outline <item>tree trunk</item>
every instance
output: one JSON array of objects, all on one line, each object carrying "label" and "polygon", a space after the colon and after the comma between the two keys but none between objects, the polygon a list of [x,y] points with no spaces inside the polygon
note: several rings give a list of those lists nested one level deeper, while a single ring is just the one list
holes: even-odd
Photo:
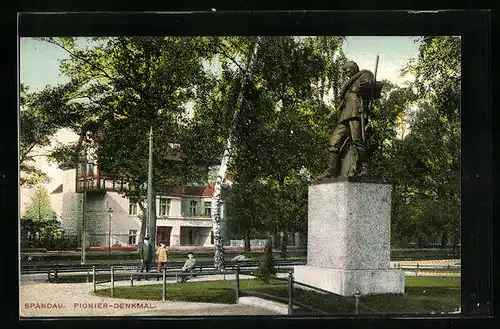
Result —
[{"label": "tree trunk", "polygon": [[215,252],[214,253],[214,266],[216,270],[220,271],[224,270],[224,257],[223,238],[221,230],[221,218],[220,214],[221,196],[222,188],[226,181],[228,166],[234,154],[234,143],[236,126],[242,111],[247,89],[250,83],[253,71],[255,67],[259,48],[262,39],[259,36],[254,52],[253,58],[250,67],[248,67],[246,72],[241,96],[238,103],[233,124],[228,139],[226,147],[224,152],[214,188],[214,193],[212,199],[212,223],[214,235]]},{"label": "tree trunk", "polygon": [[287,232],[283,232],[283,236],[281,242],[281,251],[282,253],[286,253],[287,251],[288,240],[288,236]]},{"label": "tree trunk", "polygon": [[248,228],[245,228],[244,233],[244,251],[246,252],[250,252],[251,248],[250,241],[250,232]]},{"label": "tree trunk", "polygon": [[440,246],[442,248],[446,248],[447,244],[448,236],[447,232],[443,232],[441,235],[441,239]]},{"label": "tree trunk", "polygon": [[281,243],[280,243],[281,238],[278,231],[275,231],[273,234],[273,247],[274,249],[278,249],[280,247]]}]

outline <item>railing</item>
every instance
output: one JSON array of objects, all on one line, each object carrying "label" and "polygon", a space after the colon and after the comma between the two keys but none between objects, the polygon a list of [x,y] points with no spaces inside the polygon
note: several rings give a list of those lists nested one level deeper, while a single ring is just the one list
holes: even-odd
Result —
[{"label": "railing", "polygon": [[[353,301],[351,298],[339,295],[323,289],[303,283],[294,280],[293,271],[289,270],[287,279],[275,277],[273,280],[287,282],[288,286],[288,296],[286,299],[282,297],[260,292],[244,290],[239,290],[239,276],[240,272],[248,275],[257,276],[252,272],[241,272],[239,266],[236,267],[235,286],[237,300],[242,293],[246,295],[261,297],[275,301],[282,302],[287,304],[287,315],[293,315],[295,305],[306,310],[323,315],[327,315],[331,313],[297,301],[295,297],[295,285],[299,285],[314,291],[327,295],[333,295],[339,298],[346,300],[354,305],[354,314],[359,314],[360,303],[359,299],[361,295],[358,290]],[[377,311],[364,305],[362,305],[364,309],[377,313]]]},{"label": "railing", "polygon": [[[110,278],[108,279],[97,281],[98,272],[94,266],[92,270],[92,274],[93,290],[95,294],[97,291],[97,285],[108,283],[110,283],[110,297],[114,297],[114,290],[116,279],[116,275],[120,275],[120,277],[126,277],[130,278],[130,285],[133,286],[134,284],[134,276],[139,280],[143,278],[147,279],[147,277],[158,278],[156,279],[162,278],[162,301],[166,301],[166,281],[167,277],[174,278],[176,282],[179,282],[179,278],[182,276],[189,276],[195,274],[212,275],[221,274],[221,272],[213,270],[214,271],[192,272],[184,272],[179,270],[171,271],[163,270],[161,273],[157,272],[145,272],[124,270],[111,266],[109,271],[104,270],[100,272],[110,272]],[[119,272],[115,272],[118,270]]]},{"label": "railing", "polygon": [[[97,191],[101,190],[121,192],[126,188],[128,188],[128,182],[123,179],[115,179],[103,176],[91,175],[93,176],[78,176],[76,179],[76,192],[82,192],[86,189],[88,191]],[[86,182],[86,186],[84,188],[84,182]]]},{"label": "railing", "polygon": [[[84,266],[79,263],[70,264],[59,263],[49,264],[51,263],[36,264],[21,264],[21,274],[31,274],[38,273],[57,272],[61,273],[68,272],[75,272],[79,271],[84,272],[92,271],[93,265],[98,270],[102,269],[103,270],[110,268],[109,262],[106,261],[102,263],[90,262]],[[260,263],[257,261],[247,261],[243,262],[235,261],[227,261],[223,263],[227,269],[235,270],[238,264],[241,268],[248,268],[257,267]],[[278,260],[274,262],[277,269],[282,269],[297,265],[304,265],[307,260]],[[138,261],[123,261],[121,262],[117,262],[115,265],[122,267],[136,268],[141,266]],[[207,261],[198,261],[195,267],[200,270],[213,268],[213,260]],[[168,269],[176,269],[181,268],[185,261],[170,261],[164,266]],[[151,266],[154,267],[156,263],[152,263]]]},{"label": "railing", "polygon": [[407,275],[424,276],[448,276],[452,275],[458,276],[461,272],[461,265],[452,265],[448,264],[443,266],[444,265],[421,264],[417,262],[416,264],[407,264],[395,263],[393,268],[403,270]]}]

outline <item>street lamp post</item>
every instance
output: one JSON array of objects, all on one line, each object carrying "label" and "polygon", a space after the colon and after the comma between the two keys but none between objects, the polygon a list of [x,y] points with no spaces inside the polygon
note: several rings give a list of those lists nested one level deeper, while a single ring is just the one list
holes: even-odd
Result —
[{"label": "street lamp post", "polygon": [[112,221],[113,211],[111,207],[110,206],[107,212],[108,212],[109,221],[108,236],[108,253],[110,253],[111,243],[111,227]]},{"label": "street lamp post", "polygon": [[82,218],[81,241],[81,265],[85,264],[86,258],[86,220],[85,211],[87,199],[87,160],[88,162],[87,148],[85,148],[85,152],[83,160],[83,187],[82,210]]},{"label": "street lamp post", "polygon": [[147,192],[148,214],[148,221],[149,229],[147,234],[149,235],[150,243],[154,249],[156,245],[156,217],[155,204],[156,200],[154,188],[154,183],[153,160],[153,124],[158,115],[162,114],[162,109],[159,109],[154,112],[153,119],[150,124],[149,143],[149,152],[148,171]]},{"label": "street lamp post", "polygon": [[149,229],[148,236],[149,234],[150,243],[153,247],[155,246],[156,230],[156,221],[154,207],[155,197],[154,199],[153,180],[154,180],[153,175],[153,125],[152,122],[150,126],[149,143],[149,149],[148,172],[147,199],[148,213],[148,219]]}]

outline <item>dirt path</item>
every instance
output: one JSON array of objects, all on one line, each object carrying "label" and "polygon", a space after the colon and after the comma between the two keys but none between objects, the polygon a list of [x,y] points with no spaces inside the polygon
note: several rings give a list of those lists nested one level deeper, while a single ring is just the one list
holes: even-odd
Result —
[{"label": "dirt path", "polygon": [[[153,301],[122,299],[96,296],[90,293],[93,288],[92,283],[73,283],[69,284],[59,283],[49,283],[43,282],[44,277],[25,277],[21,279],[20,292],[20,317],[57,317],[80,316],[195,316],[218,315],[276,315],[278,314],[268,310],[246,305],[179,302],[173,301]],[[136,285],[157,284],[157,280],[151,281],[144,280],[133,284]],[[117,282],[115,286],[129,285],[129,282]]]}]

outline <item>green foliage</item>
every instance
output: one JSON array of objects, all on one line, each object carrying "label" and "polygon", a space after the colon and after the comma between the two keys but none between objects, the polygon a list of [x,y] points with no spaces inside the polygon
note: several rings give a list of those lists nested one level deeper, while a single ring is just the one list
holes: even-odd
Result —
[{"label": "green foliage", "polygon": [[39,92],[31,92],[28,87],[23,84],[20,85],[20,129],[19,152],[21,176],[20,180],[21,186],[32,188],[40,184],[49,183],[50,179],[47,174],[38,169],[33,163],[37,155],[34,151],[49,145],[52,137],[60,127],[71,126],[73,118],[69,115],[66,115],[66,111],[58,111],[68,106],[67,103],[73,90],[73,86],[70,82],[69,84],[53,87],[49,86]]},{"label": "green foliage", "polygon": [[[324,99],[331,87],[335,89],[339,84],[339,69],[342,57],[338,60],[333,61],[332,57],[339,54],[343,38],[335,37],[323,38],[265,37],[262,42],[262,46],[257,63],[252,85],[246,98],[243,111],[237,123],[234,160],[231,166],[231,178],[235,184],[231,192],[238,195],[230,200],[228,216],[229,221],[243,221],[246,230],[254,232],[262,229],[275,233],[285,230],[305,230],[307,219],[305,205],[307,201],[307,182],[302,180],[298,174],[305,170],[315,174],[323,171],[325,150],[328,138],[329,121],[331,110]],[[253,211],[258,211],[262,214],[241,216],[247,212],[249,201]],[[234,83],[234,75],[227,74],[227,83]],[[256,210],[255,204],[265,207],[264,213],[260,210]],[[241,197],[245,192],[247,197]]]},{"label": "green foliage", "polygon": [[70,249],[77,246],[77,241],[70,237],[66,237],[62,230],[61,223],[56,219],[56,215],[54,211],[51,207],[51,200],[46,188],[42,186],[37,188],[26,207],[23,215],[20,221],[20,226],[21,230],[20,235],[22,248],[45,248],[49,250],[60,249]]},{"label": "green foliage", "polygon": [[257,277],[265,283],[269,283],[270,278],[276,275],[276,271],[272,249],[271,243],[268,240],[265,247],[264,253],[261,258],[257,272]]},{"label": "green foliage", "polygon": [[[153,159],[155,191],[167,191],[171,186],[191,181],[191,177],[200,176],[190,161],[176,161],[174,144],[181,142],[181,134],[185,132],[186,115],[188,111],[188,102],[192,100],[206,82],[203,62],[210,52],[209,38],[189,37],[109,37],[103,38],[86,38],[89,47],[82,46],[72,38],[45,38],[44,40],[62,48],[70,54],[70,58],[61,62],[61,72],[70,77],[75,90],[72,94],[72,107],[57,108],[71,118],[75,108],[80,116],[73,118],[70,128],[81,136],[80,141],[73,145],[61,145],[51,152],[51,158],[61,164],[75,164],[84,146],[90,149],[99,166],[101,175],[111,179],[124,179],[128,181],[127,188],[123,191],[125,196],[138,203],[142,210],[146,194],[145,183],[147,179],[149,129],[153,126],[154,146]],[[141,228],[141,237],[146,233]]]},{"label": "green foliage", "polygon": [[[393,88],[389,95],[380,101],[377,109],[382,117],[390,118],[383,129],[375,132],[375,138],[379,140],[380,149],[374,152],[371,169],[378,175],[393,185],[392,198],[392,238],[404,247],[410,241],[416,241],[420,247],[439,242],[444,247],[450,239],[455,245],[459,242],[460,200],[459,180],[460,174],[460,37],[425,37],[417,40],[421,45],[418,59],[411,62],[403,72],[415,74],[415,79],[409,87]],[[401,136],[397,136],[395,128],[406,130]]]},{"label": "green foliage", "polygon": [[[61,63],[61,72],[71,78],[71,82],[33,94],[21,86],[22,121],[21,142],[21,169],[34,175],[22,183],[35,184],[45,178],[30,164],[28,155],[35,145],[46,146],[55,128],[68,127],[83,137],[79,143],[58,147],[49,155],[61,164],[76,164],[83,140],[92,145],[102,174],[112,178],[125,178],[130,181],[124,195],[143,206],[147,168],[149,127],[153,125],[155,190],[168,192],[173,185],[192,183],[206,183],[208,168],[219,164],[231,130],[235,126],[234,155],[228,175],[234,185],[228,211],[228,224],[233,231],[243,235],[247,241],[258,232],[305,231],[307,227],[307,180],[301,173],[305,172],[314,177],[325,169],[327,139],[338,107],[329,105],[328,96],[337,95],[342,83],[340,68],[346,59],[341,50],[343,37],[281,37],[263,37],[256,64],[241,113],[235,118],[244,77],[255,47],[256,37],[134,37],[86,38],[92,46],[86,48],[78,45],[74,38],[50,38],[46,40],[68,51],[71,57]],[[411,85],[399,88],[384,80],[383,97],[375,102],[367,129],[370,160],[369,173],[392,184],[392,231],[394,239],[401,241],[420,240],[423,246],[436,240],[457,239],[459,215],[460,101],[460,37],[420,37],[419,57],[403,70],[416,76]],[[180,145],[180,161],[174,161],[175,145]]]},{"label": "green foliage", "polygon": [[60,222],[54,219],[43,220],[41,221],[37,221],[24,217],[20,221],[21,232],[20,233],[20,242],[21,248],[44,248],[48,250],[68,250],[76,248],[78,245],[78,240],[73,237],[65,236],[63,231],[62,231]]},{"label": "green foliage", "polygon": [[54,211],[51,206],[51,202],[49,194],[45,187],[41,186],[36,189],[28,204],[25,209],[23,216],[24,217],[32,221],[37,222],[53,220],[57,217]]}]

